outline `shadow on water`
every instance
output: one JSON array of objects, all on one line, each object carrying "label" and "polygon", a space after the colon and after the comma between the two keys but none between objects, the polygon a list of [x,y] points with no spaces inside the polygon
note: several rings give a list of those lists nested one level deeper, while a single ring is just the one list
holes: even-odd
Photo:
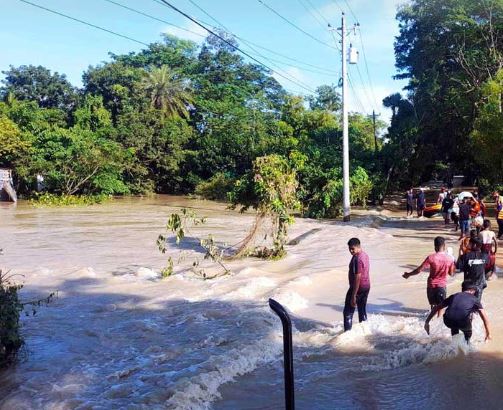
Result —
[{"label": "shadow on water", "polygon": [[[158,300],[147,295],[97,292],[103,282],[98,278],[66,280],[60,288],[62,296],[49,306],[40,310],[38,316],[23,319],[26,339],[26,355],[14,366],[0,372],[0,409],[105,407],[110,408],[185,408],[200,408],[211,399],[213,409],[277,409],[283,406],[283,375],[281,356],[281,337],[270,338],[271,331],[278,336],[281,328],[279,320],[268,308],[266,302],[206,300],[190,302],[184,299]],[[375,349],[370,353],[363,347],[348,353],[327,345],[305,341],[294,345],[297,409],[368,408],[453,408],[457,400],[471,407],[483,402],[484,408],[501,408],[499,399],[503,394],[503,363],[501,358],[480,353],[432,364],[378,371],[365,369],[377,352],[386,353],[417,344],[413,338],[375,333],[364,337]],[[383,298],[384,305],[370,305],[369,309],[386,315],[421,316],[426,311],[408,308],[393,300]],[[332,332],[325,323],[293,317],[294,323],[299,332]],[[49,289],[30,287],[30,296],[47,293]],[[149,286],[165,286],[165,281],[143,287],[143,292],[149,292]],[[339,312],[342,306],[328,305]],[[468,383],[460,382],[465,376]]]}]

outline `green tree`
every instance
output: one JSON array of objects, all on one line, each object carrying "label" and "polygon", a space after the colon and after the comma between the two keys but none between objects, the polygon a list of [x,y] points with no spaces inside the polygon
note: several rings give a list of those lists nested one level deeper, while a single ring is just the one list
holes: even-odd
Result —
[{"label": "green tree", "polygon": [[112,126],[111,115],[109,111],[104,108],[103,103],[103,98],[100,96],[95,96],[87,94],[85,97],[82,105],[77,108],[74,114],[74,119],[75,125],[83,129],[88,129],[95,132],[99,130],[108,129]]},{"label": "green tree", "polygon": [[317,109],[330,111],[335,112],[340,110],[342,102],[340,93],[337,91],[337,87],[333,85],[323,85],[316,88],[316,93],[314,96],[310,96],[308,99],[310,107],[313,110]]},{"label": "green tree", "polygon": [[68,81],[65,76],[58,73],[53,73],[48,69],[42,66],[24,65],[19,67],[10,66],[9,70],[1,72],[6,76],[2,82],[4,84],[0,89],[0,96],[4,98],[10,93],[19,100],[34,101],[42,108],[60,108],[66,111],[72,110],[79,98],[75,89]]},{"label": "green tree", "polygon": [[494,184],[500,183],[503,178],[503,158],[501,154],[503,151],[503,116],[502,107],[503,85],[503,70],[500,70],[494,78],[490,80],[482,87],[483,97],[483,105],[481,106],[480,113],[476,121],[473,136],[475,145],[478,149],[477,156],[477,162],[483,171],[482,175]]},{"label": "green tree", "polygon": [[188,109],[192,99],[188,81],[180,76],[165,65],[158,68],[153,68],[146,72],[141,84],[145,92],[148,96],[153,107],[159,110],[168,116],[178,115],[186,118],[190,115]]},{"label": "green tree", "polygon": [[81,194],[125,194],[128,190],[122,181],[122,173],[128,160],[130,153],[124,150],[121,145],[108,139],[100,137],[94,132],[76,127],[68,129],[58,128],[51,130],[47,130],[38,135],[34,145],[36,150],[33,167],[43,171],[48,188],[55,192],[68,195]]},{"label": "green tree", "polygon": [[28,155],[31,148],[31,140],[28,134],[22,132],[16,124],[7,117],[0,115],[0,167],[11,168],[17,166],[20,160],[27,155]]},{"label": "green tree", "polygon": [[503,3],[499,0],[413,0],[399,10],[397,17],[400,27],[400,33],[395,43],[396,66],[399,72],[397,78],[409,79],[407,90],[417,118],[415,147],[410,163],[413,180],[424,180],[431,177],[439,161],[450,166],[451,171],[464,173],[473,178],[477,175],[475,154],[477,150],[472,144],[471,135],[481,100],[481,86],[488,80],[492,79],[503,65]]}]

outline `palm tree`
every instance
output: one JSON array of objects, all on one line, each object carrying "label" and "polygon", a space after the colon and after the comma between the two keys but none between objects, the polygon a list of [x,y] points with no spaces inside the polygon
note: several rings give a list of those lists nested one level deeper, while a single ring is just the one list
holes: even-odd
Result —
[{"label": "palm tree", "polygon": [[402,97],[400,93],[394,93],[384,98],[382,102],[385,107],[393,109],[392,110],[392,118],[391,122],[393,123],[397,113],[397,110],[402,100]]},{"label": "palm tree", "polygon": [[192,102],[192,98],[188,81],[181,78],[172,70],[168,66],[164,65],[146,72],[141,84],[143,89],[149,97],[153,107],[160,110],[164,114],[171,116],[178,115],[186,118],[189,116],[188,107]]}]

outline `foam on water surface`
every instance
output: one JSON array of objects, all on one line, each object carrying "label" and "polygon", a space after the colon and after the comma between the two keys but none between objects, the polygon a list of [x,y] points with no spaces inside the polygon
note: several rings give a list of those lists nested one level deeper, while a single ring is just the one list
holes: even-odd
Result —
[{"label": "foam on water surface", "polygon": [[[27,355],[9,374],[0,372],[0,409],[45,408],[119,408],[242,409],[251,403],[257,408],[278,408],[282,406],[282,345],[281,322],[268,308],[267,299],[271,297],[283,304],[292,315],[296,386],[301,408],[332,408],[333,398],[360,391],[362,383],[386,393],[394,374],[399,375],[403,391],[413,391],[418,384],[435,393],[438,382],[430,382],[429,368],[476,357],[487,345],[482,344],[483,329],[479,318],[474,319],[473,343],[469,349],[461,336],[452,338],[440,319],[432,320],[430,337],[422,329],[427,310],[424,275],[405,281],[400,274],[433,250],[429,241],[416,237],[415,227],[431,221],[392,221],[377,214],[356,219],[349,224],[298,219],[292,230],[294,237],[319,227],[320,231],[289,247],[287,257],[279,261],[241,260],[228,262],[233,274],[207,282],[187,271],[162,280],[157,277],[167,260],[155,248],[155,240],[167,217],[175,208],[168,202],[145,201],[122,207],[119,202],[84,210],[72,209],[62,213],[44,210],[43,218],[37,218],[41,210],[18,207],[19,211],[35,217],[22,236],[17,219],[12,215],[2,219],[4,239],[11,245],[1,261],[13,271],[25,275],[28,295],[41,295],[58,288],[61,297],[49,307],[40,309],[35,318],[23,318]],[[341,321],[350,255],[347,250],[347,239],[358,236],[372,261],[368,322],[354,324],[353,331],[344,333]],[[233,243],[244,236],[254,216],[226,211],[222,205],[187,201],[218,227],[224,242]],[[394,390],[371,399],[357,392],[337,408],[395,408],[386,401],[389,394],[404,408],[412,407],[405,394]],[[490,282],[484,296],[492,322],[500,330],[501,304],[493,286],[499,286],[498,281]],[[448,283],[449,294],[459,290],[459,277]],[[424,409],[439,403],[437,395],[434,400],[419,402]],[[26,242],[41,244],[27,256]],[[58,235],[43,235],[57,225]],[[358,403],[360,395],[369,401]],[[76,251],[75,242],[83,244]]]}]

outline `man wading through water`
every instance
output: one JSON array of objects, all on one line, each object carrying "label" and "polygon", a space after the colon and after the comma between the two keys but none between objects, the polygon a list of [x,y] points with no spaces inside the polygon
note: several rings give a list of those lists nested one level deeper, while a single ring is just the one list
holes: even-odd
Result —
[{"label": "man wading through water", "polygon": [[466,342],[469,342],[472,335],[472,318],[474,313],[478,313],[482,319],[485,329],[485,341],[491,340],[489,322],[488,318],[484,310],[482,305],[475,295],[477,291],[477,286],[472,284],[467,284],[463,283],[463,291],[450,296],[432,310],[426,320],[424,327],[429,336],[430,328],[429,324],[432,318],[438,313],[439,315],[444,308],[447,308],[443,318],[445,324],[451,331],[452,336],[459,334],[459,331],[463,331]]},{"label": "man wading through water", "polygon": [[447,274],[453,276],[455,269],[453,258],[445,252],[445,238],[438,236],[434,240],[435,253],[429,255],[419,267],[410,272],[406,272],[402,275],[406,280],[411,276],[419,274],[424,269],[428,269],[429,267],[430,272],[427,283],[427,295],[428,301],[432,310],[444,301],[446,297]]},{"label": "man wading through water", "polygon": [[349,265],[349,274],[348,272],[349,288],[345,300],[345,304],[343,313],[344,323],[344,331],[351,330],[353,317],[356,306],[358,310],[359,322],[363,322],[367,319],[366,308],[367,300],[370,289],[370,284],[369,271],[370,267],[368,255],[361,249],[361,244],[359,238],[351,238],[348,242],[349,252],[353,255]]}]

